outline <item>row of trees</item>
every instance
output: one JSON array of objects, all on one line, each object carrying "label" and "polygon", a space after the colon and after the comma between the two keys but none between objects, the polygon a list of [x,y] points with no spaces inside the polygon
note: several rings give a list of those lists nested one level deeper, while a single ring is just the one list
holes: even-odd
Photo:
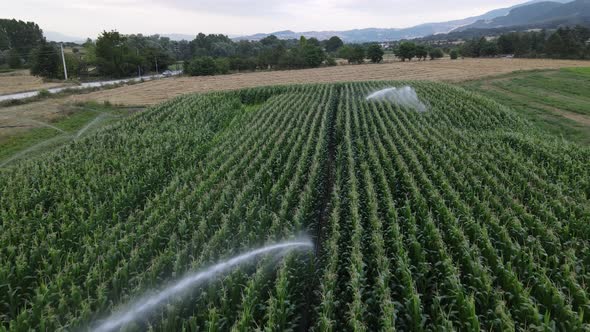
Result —
[{"label": "row of trees", "polygon": [[[108,32],[104,31],[95,42],[89,39],[80,47],[72,47],[72,53],[65,53],[67,69],[71,76],[82,76],[89,75],[89,69],[94,68],[97,75],[107,77],[121,77],[137,75],[149,72],[166,70],[176,60],[170,46],[170,39],[156,36],[131,35],[125,36],[115,31]],[[63,67],[59,48],[57,44],[43,41],[31,54],[30,70],[32,74],[50,78],[63,78]]]},{"label": "row of trees", "polygon": [[517,57],[527,57],[532,58],[543,57],[567,59],[586,59],[590,58],[590,29],[581,26],[577,26],[573,28],[568,27],[560,28],[551,33],[544,30],[532,32],[514,32],[501,35],[497,39],[489,40],[483,37],[473,39],[464,43],[461,48],[461,55],[468,57],[490,57],[502,54],[513,54]]},{"label": "row of trees", "polygon": [[31,51],[38,47],[44,40],[42,31],[37,24],[30,22],[18,21],[14,19],[0,19],[0,65],[7,65],[12,68],[19,68],[30,62],[30,55]]},{"label": "row of trees", "polygon": [[444,56],[444,52],[439,48],[428,47],[428,46],[411,42],[402,42],[394,48],[394,53],[396,57],[403,61],[409,60],[410,62],[413,58],[417,58],[419,60],[426,60],[429,56],[431,60],[442,58]]}]

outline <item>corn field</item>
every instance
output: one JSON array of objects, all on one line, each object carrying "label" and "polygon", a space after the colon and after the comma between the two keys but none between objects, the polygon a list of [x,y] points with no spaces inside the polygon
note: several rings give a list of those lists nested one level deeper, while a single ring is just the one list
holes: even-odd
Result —
[{"label": "corn field", "polygon": [[[84,330],[129,301],[185,274],[259,245],[309,234],[316,246],[314,253],[290,253],[278,260],[266,257],[240,267],[170,303],[156,313],[123,327],[125,331],[513,331],[590,330],[590,149],[544,135],[510,109],[466,90],[443,84],[415,82],[370,82],[272,87],[180,97],[125,120],[58,150],[0,171],[0,331],[25,331]],[[385,101],[366,101],[365,96],[381,88],[411,84],[429,109],[423,113]]]}]

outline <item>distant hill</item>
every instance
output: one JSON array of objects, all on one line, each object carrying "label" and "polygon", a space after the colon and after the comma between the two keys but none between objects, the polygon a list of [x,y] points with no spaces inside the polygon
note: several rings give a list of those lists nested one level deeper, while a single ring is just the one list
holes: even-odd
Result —
[{"label": "distant hill", "polygon": [[[519,8],[546,2],[545,0],[533,0],[515,6],[493,10],[482,15],[444,22],[422,24],[408,28],[371,28],[342,31],[316,31],[296,32],[288,30],[269,33],[262,33],[234,38],[238,40],[242,39],[249,40],[259,40],[270,35],[274,35],[281,39],[297,39],[301,36],[308,38],[314,37],[321,40],[329,38],[333,36],[338,36],[346,42],[396,41],[397,40],[418,38],[431,35],[443,34],[451,32],[473,24],[477,22],[487,22],[507,16],[514,10]],[[555,0],[551,3],[561,4],[570,2],[572,0]]]},{"label": "distant hill", "polygon": [[471,29],[490,29],[512,27],[518,27],[535,28],[539,27],[548,28],[556,27],[560,25],[570,25],[590,23],[590,0],[577,0],[567,3],[561,3],[553,1],[544,1],[512,9],[508,15],[499,17],[489,20],[480,20],[472,24],[455,29],[454,31],[465,31]]},{"label": "distant hill", "polygon": [[59,42],[64,42],[80,43],[80,44],[85,42],[87,38],[81,37],[69,36],[58,32],[50,31],[44,31],[44,35],[45,37],[48,41]]}]

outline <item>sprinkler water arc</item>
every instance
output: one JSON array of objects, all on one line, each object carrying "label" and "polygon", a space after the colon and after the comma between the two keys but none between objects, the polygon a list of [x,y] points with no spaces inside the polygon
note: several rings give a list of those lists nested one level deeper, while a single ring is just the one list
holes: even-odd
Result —
[{"label": "sprinkler water arc", "polygon": [[284,242],[270,245],[247,252],[216,264],[207,269],[191,273],[155,294],[142,298],[127,306],[122,310],[112,315],[101,322],[95,327],[90,330],[100,332],[113,331],[129,323],[134,321],[138,318],[148,314],[153,310],[159,307],[172,298],[180,296],[188,290],[224,273],[239,265],[247,262],[263,254],[274,252],[283,253],[290,250],[313,248],[313,243],[308,239],[296,241]]}]

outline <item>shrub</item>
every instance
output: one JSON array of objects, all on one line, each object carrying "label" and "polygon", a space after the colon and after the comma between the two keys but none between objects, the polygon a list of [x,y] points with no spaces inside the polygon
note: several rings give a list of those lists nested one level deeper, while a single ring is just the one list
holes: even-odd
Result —
[{"label": "shrub", "polygon": [[443,51],[439,48],[433,48],[435,49],[431,49],[429,52],[430,59],[433,60],[438,59],[443,57],[444,55]]},{"label": "shrub", "polygon": [[456,49],[452,49],[450,53],[450,57],[453,61],[454,60],[458,59],[458,55],[459,55],[457,50]]},{"label": "shrub", "polygon": [[209,76],[214,75],[218,72],[216,60],[211,57],[198,57],[192,59],[188,64],[186,70],[187,73],[192,76]]}]

